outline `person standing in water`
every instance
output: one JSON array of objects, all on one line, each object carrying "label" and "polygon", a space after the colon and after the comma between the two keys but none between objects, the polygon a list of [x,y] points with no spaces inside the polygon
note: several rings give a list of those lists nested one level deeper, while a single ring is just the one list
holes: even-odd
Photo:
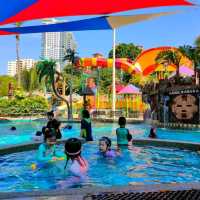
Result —
[{"label": "person standing in water", "polygon": [[81,137],[82,137],[87,141],[93,141],[92,132],[92,128],[90,115],[88,110],[83,110],[82,112],[81,127]]},{"label": "person standing in water", "polygon": [[156,132],[156,128],[154,127],[153,127],[150,129],[150,133],[148,137],[151,138],[157,138]]},{"label": "person standing in water", "polygon": [[44,133],[46,128],[52,129],[53,128],[55,130],[56,134],[56,139],[61,139],[62,137],[62,135],[60,129],[60,125],[61,123],[57,120],[54,118],[54,114],[53,111],[49,111],[51,112],[47,112],[47,115],[48,121],[46,126],[42,128],[43,135]]},{"label": "person standing in water", "polygon": [[132,139],[132,135],[130,134],[128,129],[126,127],[125,129],[126,123],[126,118],[124,117],[119,117],[118,123],[120,127],[116,129],[117,140],[117,144],[120,145],[128,145],[129,143]]}]

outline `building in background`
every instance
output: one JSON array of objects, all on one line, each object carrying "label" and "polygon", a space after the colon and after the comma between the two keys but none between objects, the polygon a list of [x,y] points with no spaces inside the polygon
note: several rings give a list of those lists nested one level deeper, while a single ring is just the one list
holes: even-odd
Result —
[{"label": "building in background", "polygon": [[[32,59],[20,59],[19,64],[20,68],[20,72],[21,71],[25,69],[27,69],[27,70],[35,66],[35,65],[37,61],[36,61]],[[17,62],[16,60],[14,61],[8,61],[8,75],[11,76],[15,76],[17,73]]]},{"label": "building in background", "polygon": [[[71,49],[76,50],[77,46],[76,42],[75,41],[73,33],[69,32],[45,32],[47,33],[42,33],[42,58],[46,58],[55,60],[57,63],[57,68],[58,70],[62,69],[64,65],[64,61],[63,61],[66,50],[70,48]],[[64,22],[59,20],[59,21],[55,19],[44,19],[43,22],[45,24],[60,23]]]}]

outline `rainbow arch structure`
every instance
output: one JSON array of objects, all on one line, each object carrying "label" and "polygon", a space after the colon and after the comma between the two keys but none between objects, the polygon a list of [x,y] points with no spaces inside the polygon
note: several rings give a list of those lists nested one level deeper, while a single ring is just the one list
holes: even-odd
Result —
[{"label": "rainbow arch structure", "polygon": [[[137,66],[141,69],[143,75],[146,76],[156,71],[159,71],[159,69],[162,69],[162,66],[156,63],[155,60],[157,56],[161,51],[172,50],[177,50],[177,48],[175,47],[166,46],[162,46],[162,47],[153,48],[143,51],[136,59],[133,64]],[[185,57],[183,57],[182,56],[180,65],[186,67],[190,69],[193,69],[193,66],[192,61]],[[172,65],[169,65],[168,68],[171,69],[170,71],[176,70],[176,66]]]},{"label": "rainbow arch structure", "polygon": [[[78,67],[80,67],[84,68],[88,67],[99,68],[97,67],[106,68],[112,68],[113,64],[113,59],[99,58],[80,58],[76,61],[75,65]],[[140,68],[132,62],[132,60],[125,58],[116,58],[115,65],[117,69],[121,69],[126,72],[130,74],[140,73],[142,72]]]}]

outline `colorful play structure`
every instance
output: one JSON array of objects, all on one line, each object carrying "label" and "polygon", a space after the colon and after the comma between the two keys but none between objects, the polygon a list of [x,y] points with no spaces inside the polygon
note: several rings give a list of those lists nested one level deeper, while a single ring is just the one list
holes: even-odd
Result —
[{"label": "colorful play structure", "polygon": [[[176,66],[175,66],[171,64],[167,65],[166,68],[161,64],[157,64],[155,61],[156,56],[162,51],[169,50],[177,50],[177,48],[168,46],[166,46],[162,47],[153,48],[143,51],[133,62],[131,59],[125,58],[116,58],[115,65],[117,69],[121,69],[126,72],[133,75],[138,73],[144,75],[142,76],[147,76],[155,72],[160,72],[165,70],[169,72],[172,72],[176,70]],[[78,67],[85,68],[89,67],[96,68],[112,68],[113,64],[113,59],[108,58],[108,59],[101,57],[97,58],[81,58],[76,62],[76,66]],[[182,56],[181,61],[181,66],[183,66],[186,68],[193,70],[193,66],[191,61],[187,58]]]},{"label": "colorful play structure", "polygon": [[[147,76],[155,72],[160,72],[165,70],[171,72],[175,71],[176,70],[176,66],[169,64],[166,66],[159,64],[156,63],[155,60],[158,54],[162,51],[170,50],[174,51],[178,49],[176,47],[164,46],[162,47],[160,47],[148,49],[144,51],[138,56],[134,62],[134,65],[138,66],[141,69],[143,76]],[[193,70],[193,66],[191,61],[187,58],[183,56],[181,59],[180,64],[180,65]]]},{"label": "colorful play structure", "polygon": [[[81,59],[77,60],[76,65],[78,67],[87,68],[85,67],[100,68],[112,68],[113,64],[113,59],[108,58],[108,59],[100,57],[101,58],[79,58]],[[141,69],[136,65],[132,62],[132,60],[125,58],[116,58],[115,65],[117,69],[121,69],[126,72],[130,74],[140,73],[141,71]]]},{"label": "colorful play structure", "polygon": [[[165,46],[163,47],[152,48],[144,51],[133,61],[131,59],[123,58],[116,58],[115,65],[116,69],[120,69],[132,75],[138,74],[142,77],[146,77],[154,73],[159,80],[164,78],[164,73],[168,73],[172,76],[176,70],[176,66],[170,64],[166,66],[161,64],[157,64],[155,61],[156,56],[162,51],[167,50],[177,50],[177,48]],[[142,102],[142,95],[139,89],[136,93],[136,90],[131,92],[123,93],[124,89],[128,87],[129,89],[134,87],[136,87],[132,85],[124,86],[116,83],[116,95],[117,95],[116,102],[116,109],[124,109],[127,114],[129,110],[143,112],[148,106]],[[76,67],[80,68],[89,74],[91,70],[106,68],[112,68],[113,64],[113,59],[101,57],[84,58],[80,58],[75,62]],[[100,94],[95,92],[94,96],[88,96],[87,99],[89,105],[91,109],[111,109],[112,107],[111,102],[111,98],[109,94]],[[187,76],[192,76],[194,72],[192,62],[188,59],[186,57],[182,57],[181,61],[180,74],[183,74]],[[90,77],[87,80],[85,85],[95,91],[97,91],[94,79]],[[79,102],[74,106],[78,108],[82,106],[82,102]],[[120,90],[117,89],[120,85]]]}]

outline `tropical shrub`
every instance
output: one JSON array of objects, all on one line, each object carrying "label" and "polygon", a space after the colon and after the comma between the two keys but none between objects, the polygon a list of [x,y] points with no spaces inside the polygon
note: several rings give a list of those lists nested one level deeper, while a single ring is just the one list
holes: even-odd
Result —
[{"label": "tropical shrub", "polygon": [[35,115],[43,113],[47,111],[48,109],[48,103],[45,98],[37,96],[38,97],[26,97],[19,99],[20,98],[8,99],[0,99],[0,116],[24,116]]}]

